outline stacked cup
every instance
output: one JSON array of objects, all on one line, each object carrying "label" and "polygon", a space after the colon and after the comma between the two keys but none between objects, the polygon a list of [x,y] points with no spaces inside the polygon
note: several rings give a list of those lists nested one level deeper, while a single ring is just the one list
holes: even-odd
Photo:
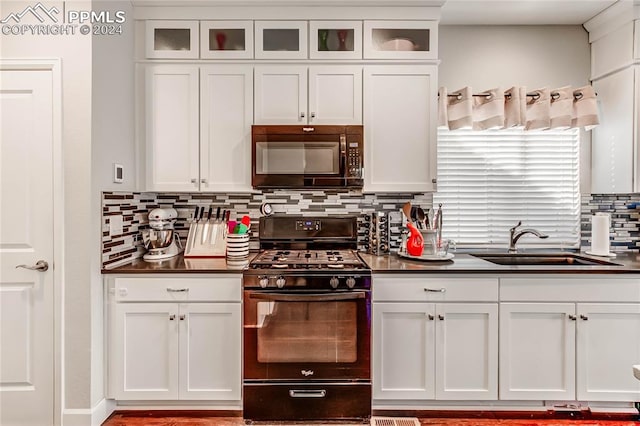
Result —
[{"label": "stacked cup", "polygon": [[241,234],[227,234],[226,241],[226,253],[228,258],[241,258],[249,256],[249,233],[243,233]]}]

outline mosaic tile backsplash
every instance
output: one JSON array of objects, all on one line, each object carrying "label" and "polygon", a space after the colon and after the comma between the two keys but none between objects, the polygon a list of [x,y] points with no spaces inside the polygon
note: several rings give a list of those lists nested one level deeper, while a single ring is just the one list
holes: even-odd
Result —
[{"label": "mosaic tile backsplash", "polygon": [[[148,213],[151,209],[159,207],[173,207],[179,212],[175,227],[182,241],[186,241],[190,220],[196,206],[209,207],[231,210],[231,220],[236,220],[247,214],[251,217],[251,232],[250,249],[258,249],[258,222],[261,215],[260,208],[263,203],[271,204],[274,214],[285,214],[314,216],[333,215],[357,215],[361,217],[368,213],[381,212],[389,214],[389,246],[391,250],[399,248],[401,238],[400,228],[402,224],[401,206],[408,201],[424,208],[430,208],[432,203],[431,193],[419,194],[408,193],[390,194],[365,194],[355,191],[278,191],[236,194],[102,192],[102,267],[110,267],[142,256],[145,252],[140,236],[140,230],[148,227]],[[110,235],[110,221],[112,216],[122,216],[123,222],[122,234]],[[364,246],[367,231],[363,228],[359,234],[359,242]]]},{"label": "mosaic tile backsplash", "polygon": [[581,207],[581,246],[585,248],[589,248],[591,244],[591,216],[597,212],[605,212],[611,214],[610,243],[611,252],[636,251],[640,248],[640,194],[607,194],[605,195],[593,194],[591,196],[582,196]]},{"label": "mosaic tile backsplash", "polygon": [[[197,206],[211,206],[231,210],[232,221],[248,214],[251,218],[251,249],[258,249],[258,220],[261,215],[260,206],[264,203],[271,204],[276,214],[317,215],[334,215],[341,214],[362,216],[368,213],[381,212],[389,214],[390,250],[396,249],[400,246],[402,218],[400,211],[402,205],[408,201],[424,208],[430,208],[432,204],[432,194],[364,194],[354,191],[275,191],[247,194],[161,193],[103,192],[102,197],[102,267],[110,267],[142,256],[145,252],[140,237],[140,230],[148,227],[147,213],[155,207],[173,207],[179,212],[176,229],[181,239],[186,242],[189,226],[189,220]],[[611,251],[637,251],[640,247],[640,194],[625,194],[603,195],[583,195],[581,203],[581,246],[588,249],[591,243],[591,216],[596,212],[607,212],[611,214]],[[114,216],[122,216],[123,222],[122,234],[110,235],[110,218]],[[361,237],[367,234],[362,229]]]}]

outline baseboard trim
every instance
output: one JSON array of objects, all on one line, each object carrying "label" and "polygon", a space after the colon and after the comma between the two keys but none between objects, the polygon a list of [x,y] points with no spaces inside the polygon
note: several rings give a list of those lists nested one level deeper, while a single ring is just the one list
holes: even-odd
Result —
[{"label": "baseboard trim", "polygon": [[100,426],[111,414],[115,408],[115,402],[112,400],[102,399],[97,405],[90,409],[64,409],[62,417],[62,426]]},{"label": "baseboard trim", "polygon": [[637,414],[615,412],[593,412],[589,411],[569,412],[563,412],[546,410],[542,411],[514,410],[503,410],[499,411],[485,410],[468,411],[456,410],[400,410],[372,409],[372,416],[399,417],[438,418],[456,418],[497,419],[556,420],[566,419],[575,420],[605,420],[628,421],[637,421]]}]

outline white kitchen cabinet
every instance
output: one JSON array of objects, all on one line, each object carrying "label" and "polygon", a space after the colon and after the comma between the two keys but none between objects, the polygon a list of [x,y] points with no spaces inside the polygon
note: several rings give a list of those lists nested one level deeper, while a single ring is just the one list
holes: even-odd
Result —
[{"label": "white kitchen cabinet", "polygon": [[159,20],[149,20],[145,22],[145,52],[147,58],[156,59],[197,59],[199,56],[199,21]]},{"label": "white kitchen cabinet", "polygon": [[366,20],[364,24],[364,50],[363,55],[365,59],[405,59],[436,60],[438,56],[438,21],[396,21],[388,20],[372,21]]},{"label": "white kitchen cabinet", "polygon": [[639,174],[637,145],[640,141],[638,136],[640,129],[640,65],[623,69],[593,82],[593,86],[598,96],[600,115],[600,124],[592,130],[592,175],[591,192],[596,194],[605,193],[629,193],[637,191],[639,187]]},{"label": "white kitchen cabinet", "polygon": [[306,66],[265,65],[255,67],[255,124],[362,124],[362,67],[348,65]]},{"label": "white kitchen cabinet", "polygon": [[255,59],[306,59],[308,42],[307,39],[307,21],[254,21],[255,33]]},{"label": "white kitchen cabinet", "polygon": [[[497,279],[432,279],[424,277],[409,278],[389,277],[374,278],[373,331],[373,400],[380,400],[493,400],[497,399],[498,303],[448,303],[465,300],[497,301]],[[437,300],[444,303],[428,303]]]},{"label": "white kitchen cabinet", "polygon": [[210,65],[200,67],[200,191],[241,192],[251,191],[251,126],[253,122],[253,67],[246,65]]},{"label": "white kitchen cabinet", "polygon": [[609,304],[585,303],[577,305],[578,328],[576,340],[577,344],[577,399],[593,401],[640,401],[640,383],[630,372],[630,366],[636,364],[640,358],[640,304]]},{"label": "white kitchen cabinet", "polygon": [[202,59],[249,59],[253,58],[253,21],[202,21],[200,24],[200,46],[201,50],[200,55]]},{"label": "white kitchen cabinet", "polygon": [[382,65],[364,67],[364,126],[366,138],[365,159],[365,175],[364,192],[426,192],[435,190],[436,178],[436,149],[437,145],[436,130],[437,98],[437,66],[427,65]]},{"label": "white kitchen cabinet", "polygon": [[121,277],[108,280],[109,350],[108,397],[120,400],[188,400],[239,401],[241,397],[241,315],[240,277],[235,276],[211,276],[199,278],[187,278],[149,277],[137,278]]},{"label": "white kitchen cabinet", "polygon": [[499,363],[500,379],[500,400],[575,400],[575,330],[576,326],[575,307],[573,303],[500,303],[500,359]]},{"label": "white kitchen cabinet", "polygon": [[640,355],[640,282],[637,277],[585,276],[573,278],[503,278],[500,283],[500,399],[513,400],[615,401],[622,402],[638,401],[640,397],[640,384],[633,376],[631,367]]},{"label": "white kitchen cabinet", "polygon": [[250,191],[250,136],[253,112],[253,71],[250,65],[179,65],[153,64],[146,67],[145,111],[146,115],[146,189],[152,191]]},{"label": "white kitchen cabinet", "polygon": [[309,44],[310,48],[309,55],[310,59],[362,59],[362,21],[309,21]]},{"label": "white kitchen cabinet", "polygon": [[145,79],[146,183],[146,189],[152,191],[191,191],[199,189],[199,68],[194,65],[180,65],[155,64],[147,66]]}]

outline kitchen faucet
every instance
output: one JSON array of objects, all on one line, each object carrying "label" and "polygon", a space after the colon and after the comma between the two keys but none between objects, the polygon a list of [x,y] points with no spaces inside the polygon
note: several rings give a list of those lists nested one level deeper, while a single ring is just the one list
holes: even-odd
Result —
[{"label": "kitchen faucet", "polygon": [[519,220],[518,224],[511,228],[510,229],[510,236],[508,253],[517,253],[516,244],[519,239],[524,235],[529,233],[534,235],[542,239],[548,238],[549,236],[534,229],[530,228],[523,229],[516,231],[516,229],[523,223]]}]

